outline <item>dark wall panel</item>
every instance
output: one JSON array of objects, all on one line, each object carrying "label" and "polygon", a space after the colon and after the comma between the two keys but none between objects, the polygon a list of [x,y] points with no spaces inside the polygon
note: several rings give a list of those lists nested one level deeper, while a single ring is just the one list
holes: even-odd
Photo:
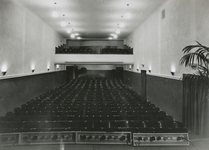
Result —
[{"label": "dark wall panel", "polygon": [[141,94],[141,74],[133,72],[125,71],[124,72],[124,84],[128,85],[128,86],[134,90],[139,94]]},{"label": "dark wall panel", "polygon": [[[160,77],[155,76],[147,75],[147,99],[169,115],[173,116],[175,120],[180,121],[182,121],[182,99],[183,89],[183,85],[181,80],[177,80]],[[136,92],[140,94],[141,92],[141,75],[138,73],[131,72],[127,71],[124,71],[124,83],[133,88]]]},{"label": "dark wall panel", "polygon": [[22,105],[21,104],[25,103],[30,100],[47,91],[54,88],[59,85],[65,83],[66,79],[66,75],[65,71],[60,71],[58,72],[54,72],[50,73],[40,74],[29,76],[13,78],[8,79],[0,80],[0,116],[2,116],[6,114],[6,112],[15,110],[13,109]]},{"label": "dark wall panel", "polygon": [[182,121],[182,104],[183,86],[182,81],[180,80],[171,79],[153,76],[148,75],[147,78],[147,99],[163,110],[170,115],[175,119],[178,121]]}]

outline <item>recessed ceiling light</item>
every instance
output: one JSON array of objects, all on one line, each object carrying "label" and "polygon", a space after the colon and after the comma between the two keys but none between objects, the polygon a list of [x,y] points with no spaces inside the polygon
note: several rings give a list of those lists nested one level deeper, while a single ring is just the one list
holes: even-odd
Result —
[{"label": "recessed ceiling light", "polygon": [[76,33],[73,35],[77,35],[76,36],[80,34]]},{"label": "recessed ceiling light", "polygon": [[58,13],[56,9],[56,2],[54,3],[55,5],[55,9],[52,13],[52,17],[56,17],[54,18],[58,17]]},{"label": "recessed ceiling light", "polygon": [[65,15],[64,13],[63,15],[63,21],[61,22],[61,26],[64,27],[67,25],[67,24],[64,19]]},{"label": "recessed ceiling light", "polygon": [[121,28],[125,27],[125,24],[124,23],[120,23],[119,25]]},{"label": "recessed ceiling light", "polygon": [[127,4],[127,11],[125,15],[125,16],[127,19],[131,18],[131,15],[129,11],[129,4]]},{"label": "recessed ceiling light", "polygon": [[68,28],[67,33],[71,33],[71,30],[69,29]]},{"label": "recessed ceiling light", "polygon": [[71,34],[71,38],[75,38],[75,35],[73,34]]},{"label": "recessed ceiling light", "polygon": [[57,11],[53,11],[52,13],[52,17],[56,17],[54,18],[58,17],[58,12]]},{"label": "recessed ceiling light", "polygon": [[117,34],[121,33],[120,32],[120,30],[118,29],[114,32]]},{"label": "recessed ceiling light", "polygon": [[114,39],[115,38],[119,37],[117,35],[113,35]]},{"label": "recessed ceiling light", "polygon": [[111,40],[114,38],[110,37],[107,39]]},{"label": "recessed ceiling light", "polygon": [[125,15],[125,16],[127,19],[131,18],[131,15],[128,11]]},{"label": "recessed ceiling light", "polygon": [[81,37],[77,37],[77,39],[81,39]]},{"label": "recessed ceiling light", "polygon": [[61,26],[64,27],[67,25],[66,22],[62,21],[64,22],[61,22]]}]

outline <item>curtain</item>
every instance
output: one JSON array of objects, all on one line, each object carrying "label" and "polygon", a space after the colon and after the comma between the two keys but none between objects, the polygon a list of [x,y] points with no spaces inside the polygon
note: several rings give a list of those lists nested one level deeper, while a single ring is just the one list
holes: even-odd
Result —
[{"label": "curtain", "polygon": [[184,75],[183,78],[183,122],[186,127],[190,130],[199,135],[202,137],[209,137],[209,79],[194,75]]}]

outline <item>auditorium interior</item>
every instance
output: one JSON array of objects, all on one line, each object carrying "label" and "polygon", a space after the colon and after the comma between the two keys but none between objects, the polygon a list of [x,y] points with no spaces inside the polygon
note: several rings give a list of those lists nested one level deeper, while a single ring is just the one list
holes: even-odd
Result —
[{"label": "auditorium interior", "polygon": [[[198,42],[209,47],[209,0],[53,0],[0,0],[0,66],[1,70],[0,77],[0,150],[24,150],[28,149],[35,150],[119,150],[205,150],[209,150],[209,100],[209,93],[204,102],[198,101],[201,96],[197,94],[203,90],[202,88],[194,89],[191,83],[186,82],[186,75],[195,73],[196,69],[179,64],[183,54],[182,49],[188,45],[194,45]],[[189,89],[192,94],[188,96]]]}]

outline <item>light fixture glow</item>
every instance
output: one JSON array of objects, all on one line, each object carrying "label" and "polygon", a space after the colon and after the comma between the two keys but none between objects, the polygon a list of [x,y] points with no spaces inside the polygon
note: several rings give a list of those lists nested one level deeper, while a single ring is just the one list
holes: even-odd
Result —
[{"label": "light fixture glow", "polygon": [[56,9],[56,2],[54,3],[55,5],[55,9],[52,13],[52,17],[56,17],[54,18],[58,17],[58,13]]},{"label": "light fixture glow", "polygon": [[113,35],[114,38],[118,38],[118,36],[117,35]]},{"label": "light fixture glow", "polygon": [[118,28],[115,32],[116,34],[120,34],[120,30]]},{"label": "light fixture glow", "polygon": [[64,19],[65,15],[63,13],[63,21],[61,22],[61,26],[64,27],[68,24],[64,21]]},{"label": "light fixture glow", "polygon": [[76,33],[74,35],[76,36],[80,34]]},{"label": "light fixture glow", "polygon": [[81,39],[81,37],[77,37],[77,39]]},{"label": "light fixture glow", "polygon": [[120,23],[119,25],[122,29],[123,27],[124,29],[125,25],[124,23]]},{"label": "light fixture glow", "polygon": [[59,71],[60,65],[57,64],[56,67],[57,71],[58,69]]},{"label": "light fixture glow", "polygon": [[64,22],[61,22],[61,26],[64,27],[67,25],[66,22],[62,21]]},{"label": "light fixture glow", "polygon": [[131,19],[131,15],[128,9],[129,5],[128,3],[127,6],[127,12],[125,14],[125,18],[129,19],[130,17]]},{"label": "light fixture glow", "polygon": [[52,13],[52,17],[56,17],[54,18],[58,17],[58,12],[57,11],[53,11]]},{"label": "light fixture glow", "polygon": [[128,11],[125,15],[125,16],[127,19],[131,18],[131,15]]},{"label": "light fixture glow", "polygon": [[3,72],[7,72],[7,65],[5,63],[1,68],[2,73]]},{"label": "light fixture glow", "polygon": [[131,70],[132,66],[133,65],[129,65],[129,70]]},{"label": "light fixture glow", "polygon": [[111,40],[114,38],[110,37],[107,39]]},{"label": "light fixture glow", "polygon": [[73,34],[71,34],[71,38],[75,38],[75,35]]},{"label": "light fixture glow", "polygon": [[124,26],[125,28],[125,24],[123,22],[123,16],[121,16],[121,23],[119,23],[119,27],[123,28]]},{"label": "light fixture glow", "polygon": [[71,33],[71,30],[69,29],[68,28],[67,33]]}]

